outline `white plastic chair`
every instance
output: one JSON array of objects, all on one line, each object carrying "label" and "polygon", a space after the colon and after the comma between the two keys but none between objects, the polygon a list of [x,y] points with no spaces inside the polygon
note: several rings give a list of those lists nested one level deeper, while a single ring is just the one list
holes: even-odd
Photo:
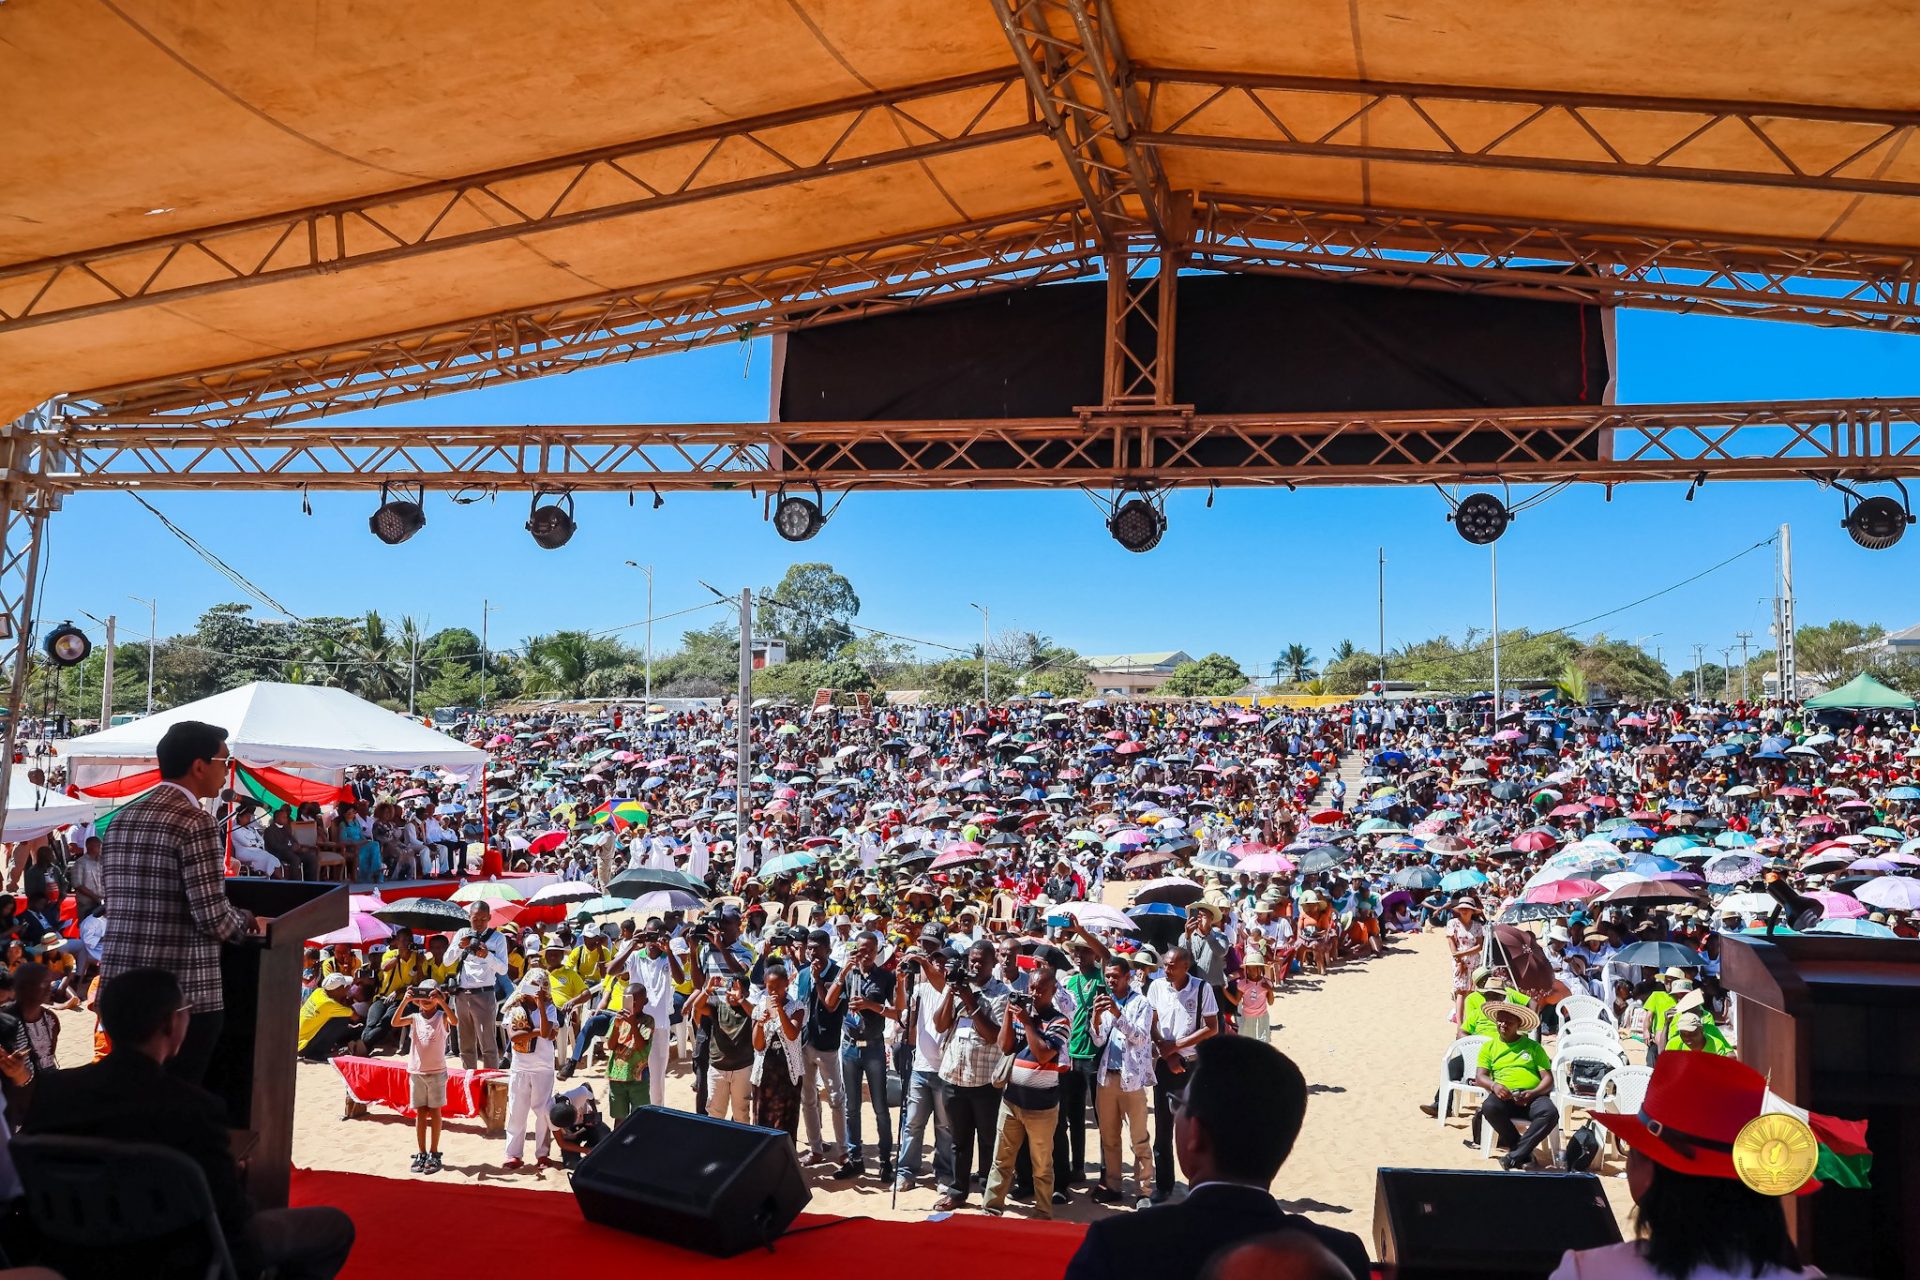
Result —
[{"label": "white plastic chair", "polygon": [[1588,1021],[1601,1021],[1611,1023],[1611,1010],[1605,1003],[1592,996],[1568,996],[1555,1006],[1563,1026]]},{"label": "white plastic chair", "polygon": [[1598,1104],[1601,1083],[1596,1083],[1591,1093],[1578,1091],[1574,1086],[1573,1071],[1577,1064],[1597,1065],[1609,1073],[1627,1066],[1625,1055],[1616,1042],[1611,1048],[1576,1045],[1556,1057],[1553,1068],[1554,1086],[1551,1097],[1560,1114],[1560,1127],[1564,1129],[1576,1111],[1591,1110]]},{"label": "white plastic chair", "polygon": [[[1601,1080],[1595,1102],[1588,1110],[1615,1114],[1634,1115],[1640,1111],[1654,1069],[1646,1066],[1628,1065],[1614,1068]],[[1604,1133],[1603,1148],[1610,1149],[1616,1154],[1624,1154],[1624,1146],[1610,1128]]]},{"label": "white plastic chair", "polygon": [[[1486,1097],[1486,1091],[1472,1083],[1472,1077],[1477,1068],[1478,1058],[1489,1037],[1476,1035],[1457,1038],[1450,1045],[1441,1065],[1437,1112],[1437,1122],[1444,1127],[1451,1114],[1455,1097],[1466,1096],[1475,1102]],[[1456,1058],[1460,1058],[1463,1068],[1462,1079],[1455,1081],[1448,1077],[1448,1066]]]},{"label": "white plastic chair", "polygon": [[1609,1025],[1585,1023],[1565,1030],[1556,1040],[1551,1052],[1555,1062],[1571,1050],[1598,1050],[1620,1054],[1624,1060],[1625,1051],[1616,1030]]}]

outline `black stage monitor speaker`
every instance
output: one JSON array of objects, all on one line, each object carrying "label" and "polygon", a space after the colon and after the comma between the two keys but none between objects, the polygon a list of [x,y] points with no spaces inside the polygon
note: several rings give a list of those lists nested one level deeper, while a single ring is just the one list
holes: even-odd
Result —
[{"label": "black stage monitor speaker", "polygon": [[1600,1183],[1594,1175],[1430,1170],[1380,1168],[1377,1175],[1374,1223],[1376,1257],[1386,1266],[1388,1275],[1406,1280],[1449,1280],[1453,1277],[1545,1278],[1554,1270],[1566,1250],[1592,1248],[1620,1242],[1620,1229]]},{"label": "black stage monitor speaker", "polygon": [[717,1256],[729,1256],[770,1243],[788,1227],[810,1198],[791,1140],[783,1131],[729,1122],[659,1107],[642,1107],[631,1114],[580,1162],[571,1183],[584,1217],[592,1222]]}]

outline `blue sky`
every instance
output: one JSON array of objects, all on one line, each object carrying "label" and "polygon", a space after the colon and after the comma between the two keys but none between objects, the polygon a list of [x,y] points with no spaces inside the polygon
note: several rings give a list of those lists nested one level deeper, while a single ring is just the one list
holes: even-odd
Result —
[{"label": "blue sky", "polygon": [[[376,494],[315,494],[307,517],[296,494],[150,494],[159,509],[297,614],[411,613],[432,628],[480,625],[483,598],[494,603],[490,634],[498,647],[556,627],[613,628],[645,618],[645,580],[623,560],[655,566],[656,616],[710,600],[696,578],[727,590],[772,584],[794,560],[827,560],[852,580],[862,599],[861,623],[952,646],[977,641],[981,619],[968,602],[988,604],[995,628],[1037,629],[1084,652],[1223,650],[1258,671],[1293,640],[1323,655],[1343,637],[1372,648],[1376,634],[1376,548],[1386,548],[1388,645],[1489,624],[1489,554],[1453,535],[1439,494],[1424,489],[1222,490],[1207,511],[1204,490],[1172,495],[1167,538],[1144,557],[1119,549],[1082,493],[854,494],[810,544],[783,543],[748,494],[671,495],[660,511],[617,494],[579,498],[580,533],[560,552],[539,551],[523,531],[527,498],[511,494],[463,508],[432,494],[427,528],[404,546],[385,548],[366,532]],[[1597,487],[1579,486],[1522,515],[1500,543],[1501,627],[1553,628],[1620,606],[1695,574],[1791,524],[1800,624],[1846,616],[1900,627],[1920,620],[1920,535],[1878,554],[1858,549],[1839,526],[1841,499],[1813,484],[1708,484],[1687,504],[1679,485],[1622,486],[1608,505]],[[1622,403],[1920,395],[1920,340],[1891,335],[1621,310],[1618,327]],[[768,399],[768,345],[760,340],[361,413],[356,420],[389,424],[764,420]],[[145,636],[148,611],[128,596],[158,597],[162,636],[186,629],[203,608],[241,595],[125,494],[77,495],[54,520],[43,617],[120,614],[122,637]],[[1685,588],[1582,629],[1643,641],[1678,672],[1698,642],[1716,654],[1744,629],[1765,646],[1775,563],[1768,547]],[[714,609],[658,624],[655,651],[670,651],[684,626],[720,619]]]}]

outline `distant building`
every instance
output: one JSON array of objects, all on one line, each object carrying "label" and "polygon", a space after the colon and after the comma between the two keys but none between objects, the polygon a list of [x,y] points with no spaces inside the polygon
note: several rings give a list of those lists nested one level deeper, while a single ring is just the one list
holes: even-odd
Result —
[{"label": "distant building", "polygon": [[787,660],[786,645],[782,639],[754,639],[751,648],[751,665],[753,670],[760,670],[772,666],[784,664]]},{"label": "distant building", "polygon": [[1084,658],[1090,669],[1090,678],[1098,696],[1136,696],[1152,692],[1165,682],[1176,668],[1193,660],[1185,651],[1175,650],[1129,654],[1091,655]]},{"label": "distant building", "polygon": [[1851,647],[1847,652],[1900,661],[1920,661],[1920,623],[1895,631],[1888,631],[1874,641]]}]

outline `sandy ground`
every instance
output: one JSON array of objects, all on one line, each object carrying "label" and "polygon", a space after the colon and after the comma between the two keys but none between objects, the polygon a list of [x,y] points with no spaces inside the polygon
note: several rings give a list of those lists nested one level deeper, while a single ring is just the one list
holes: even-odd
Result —
[{"label": "sandy ground", "polygon": [[[1285,1207],[1361,1236],[1371,1250],[1377,1167],[1487,1169],[1495,1167],[1464,1146],[1466,1120],[1440,1126],[1417,1111],[1418,1103],[1431,1099],[1440,1060],[1451,1037],[1448,959],[1441,934],[1430,933],[1403,940],[1379,960],[1344,964],[1325,978],[1296,979],[1275,1003],[1272,1042],[1299,1063],[1313,1093],[1303,1134],[1272,1188]],[[294,1157],[300,1166],[406,1177],[414,1146],[412,1121],[386,1112],[344,1121],[340,1079],[329,1065],[300,1065]],[[447,1162],[441,1178],[565,1192],[567,1179],[559,1169],[504,1171],[502,1141],[485,1137],[478,1121],[449,1122],[441,1145]],[[899,1195],[897,1209],[877,1182],[833,1183],[814,1173],[809,1211],[912,1219],[928,1212],[937,1192],[926,1186]],[[90,1051],[91,1016],[66,1014],[61,1047],[62,1061],[83,1062]],[[676,1064],[668,1086],[668,1105],[692,1108],[692,1076]],[[1108,1212],[1076,1190],[1072,1203],[1056,1211],[1066,1220],[1085,1221]],[[1615,1161],[1603,1180],[1623,1224],[1630,1204]],[[597,1067],[573,1078],[591,1082],[604,1102],[603,1074]],[[1097,1159],[1097,1134],[1088,1133],[1090,1163]]]}]

